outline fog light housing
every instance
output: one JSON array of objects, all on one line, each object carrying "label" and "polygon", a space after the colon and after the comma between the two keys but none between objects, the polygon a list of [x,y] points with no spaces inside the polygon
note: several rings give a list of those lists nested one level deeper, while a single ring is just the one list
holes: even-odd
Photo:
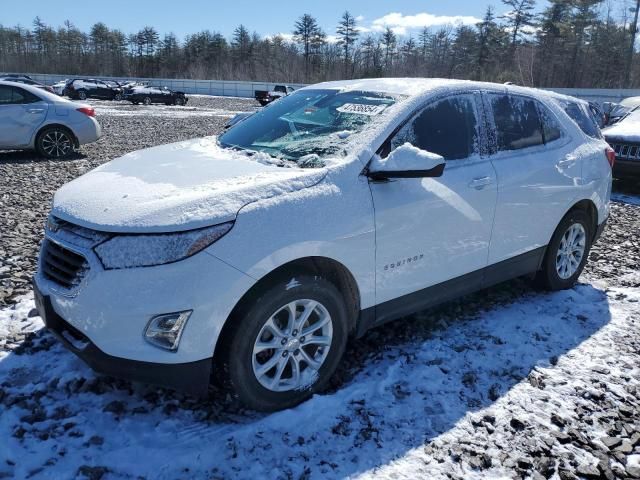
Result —
[{"label": "fog light housing", "polygon": [[145,340],[156,347],[171,351],[177,351],[183,330],[192,312],[192,310],[187,311],[158,315],[152,318],[147,325],[144,332],[144,336]]}]

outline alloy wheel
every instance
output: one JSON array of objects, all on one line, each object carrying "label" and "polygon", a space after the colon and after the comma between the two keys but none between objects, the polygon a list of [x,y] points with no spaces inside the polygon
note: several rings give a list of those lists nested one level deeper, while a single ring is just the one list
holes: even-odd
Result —
[{"label": "alloy wheel", "polygon": [[60,130],[52,130],[43,135],[41,142],[42,150],[50,157],[57,158],[66,156],[70,152],[73,147],[73,143],[68,134]]},{"label": "alloy wheel", "polygon": [[264,323],[254,343],[252,358],[253,373],[260,384],[271,391],[280,392],[305,389],[313,384],[319,376],[318,372],[327,358],[333,338],[333,326],[332,319],[326,307],[319,302],[308,299],[299,299],[282,306]]},{"label": "alloy wheel", "polygon": [[578,223],[573,223],[564,234],[561,240],[556,257],[556,270],[560,278],[565,280],[573,276],[579,268],[585,253],[586,245],[586,233],[582,224]]}]

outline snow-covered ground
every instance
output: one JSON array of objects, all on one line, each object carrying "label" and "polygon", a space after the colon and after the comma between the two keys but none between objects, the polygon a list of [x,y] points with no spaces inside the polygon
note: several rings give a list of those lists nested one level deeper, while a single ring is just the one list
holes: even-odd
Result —
[{"label": "snow-covered ground", "polygon": [[[599,448],[608,437],[610,408],[598,413],[607,403],[623,401],[637,410],[640,391],[639,333],[640,325],[640,275],[636,271],[616,283],[629,286],[611,287],[604,281],[588,280],[568,292],[538,293],[527,289],[512,302],[484,311],[459,309],[455,319],[445,313],[425,340],[388,346],[369,358],[352,379],[333,392],[317,396],[294,409],[266,416],[229,408],[213,393],[208,406],[172,393],[99,377],[46,333],[29,296],[0,312],[0,342],[18,342],[1,345],[0,478],[101,478],[219,478],[513,478],[515,467],[533,473],[541,456],[562,458],[554,468],[574,472],[598,465],[599,457],[562,438],[578,434]],[[562,426],[585,420],[585,428],[571,432]],[[624,464],[612,462],[612,468],[624,473]],[[631,470],[638,457],[630,456],[626,463]]]}]

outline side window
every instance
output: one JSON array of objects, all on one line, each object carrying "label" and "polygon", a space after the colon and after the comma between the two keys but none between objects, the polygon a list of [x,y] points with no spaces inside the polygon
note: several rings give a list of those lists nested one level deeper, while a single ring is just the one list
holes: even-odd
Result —
[{"label": "side window", "polygon": [[585,134],[593,138],[602,138],[602,135],[598,126],[597,125],[595,120],[591,114],[583,105],[572,102],[567,102],[563,105],[566,113],[580,128]]},{"label": "side window", "polygon": [[18,104],[28,104],[37,102],[41,100],[40,98],[29,92],[23,89],[19,88],[13,87],[13,103]]},{"label": "side window", "polygon": [[13,101],[12,88],[8,86],[0,86],[0,105],[5,105],[14,103]]},{"label": "side window", "polygon": [[467,158],[478,151],[478,123],[473,96],[461,95],[439,101],[425,108],[394,136],[391,141],[391,151],[407,142],[421,149],[441,155],[446,160],[454,160]]},{"label": "side window", "polygon": [[558,139],[561,138],[562,134],[561,130],[555,117],[549,110],[546,106],[538,102],[537,104],[539,112],[543,130],[544,142],[546,144]]},{"label": "side window", "polygon": [[543,144],[544,143],[541,123],[535,101],[528,98],[509,95],[490,95],[490,100],[497,132],[497,146],[499,151],[508,151],[521,149]]}]

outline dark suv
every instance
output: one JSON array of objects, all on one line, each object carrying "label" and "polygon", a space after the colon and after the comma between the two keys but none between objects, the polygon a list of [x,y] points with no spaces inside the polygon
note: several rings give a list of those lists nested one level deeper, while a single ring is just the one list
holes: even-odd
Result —
[{"label": "dark suv", "polygon": [[115,84],[109,84],[105,81],[94,79],[84,79],[76,78],[68,81],[64,91],[64,94],[73,99],[77,99],[84,100],[88,98],[104,99],[109,100],[123,100],[123,89]]}]

